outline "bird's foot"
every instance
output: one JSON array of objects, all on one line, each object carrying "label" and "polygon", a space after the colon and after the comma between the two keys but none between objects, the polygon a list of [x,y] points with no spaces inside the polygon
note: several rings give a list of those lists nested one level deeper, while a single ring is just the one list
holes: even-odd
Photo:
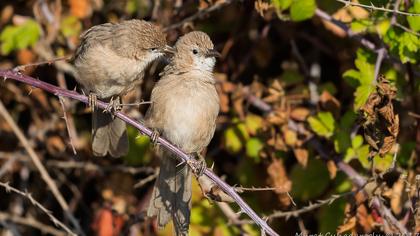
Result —
[{"label": "bird's foot", "polygon": [[92,112],[96,109],[97,101],[97,95],[94,93],[89,93],[88,98],[88,105],[92,111]]},{"label": "bird's foot", "polygon": [[207,166],[204,158],[200,153],[196,153],[196,157],[199,157],[197,158],[192,158],[190,159],[189,164],[191,167],[195,175],[198,177],[202,176]]},{"label": "bird's foot", "polygon": [[157,131],[159,130],[153,129],[152,133],[150,137],[151,141],[153,144],[153,146],[157,146],[158,144],[158,140],[160,136],[159,132]]},{"label": "bird's foot", "polygon": [[119,97],[116,97],[115,100],[112,96],[107,106],[104,110],[103,112],[105,112],[114,113],[122,110],[121,102]]}]

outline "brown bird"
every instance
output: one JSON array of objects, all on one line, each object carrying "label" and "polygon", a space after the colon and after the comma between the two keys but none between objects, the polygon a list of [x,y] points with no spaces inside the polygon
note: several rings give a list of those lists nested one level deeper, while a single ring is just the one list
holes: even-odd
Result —
[{"label": "brown bird", "polygon": [[162,30],[157,26],[151,23],[141,20],[131,20],[118,23],[107,23],[95,26],[86,31],[81,37],[81,42],[75,53],[74,59],[74,63],[78,71],[78,75],[77,81],[84,87],[84,92],[89,93],[89,96],[93,112],[92,119],[92,147],[94,156],[104,156],[108,153],[114,157],[119,157],[128,153],[128,139],[126,131],[126,124],[119,119],[117,119],[110,114],[96,111],[93,106],[97,98],[106,101],[110,101],[114,108],[119,106],[120,102],[120,97],[138,85],[144,76],[144,71],[149,64],[171,49],[166,44],[166,39]]},{"label": "brown bird", "polygon": [[[214,134],[219,108],[219,98],[215,86],[215,79],[212,71],[216,61],[215,57],[219,55],[215,50],[212,42],[208,35],[202,32],[195,31],[182,36],[175,44],[175,53],[171,61],[165,68],[160,79],[153,89],[151,97],[151,106],[146,115],[146,121],[148,126],[156,130],[168,140],[186,152],[192,155],[198,154],[208,145]],[[148,216],[157,215],[157,221],[160,228],[166,225],[173,218],[175,229],[177,235],[187,235],[190,221],[191,195],[191,171],[185,164],[180,166],[176,160],[169,151],[162,150],[162,155],[159,175],[155,184],[151,201],[148,210]]]}]

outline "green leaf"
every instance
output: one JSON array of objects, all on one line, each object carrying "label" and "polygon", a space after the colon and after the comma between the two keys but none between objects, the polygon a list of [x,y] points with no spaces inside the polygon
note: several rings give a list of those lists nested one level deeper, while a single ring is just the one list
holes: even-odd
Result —
[{"label": "green leaf", "polygon": [[[409,16],[408,15],[407,20],[411,29],[415,31],[420,31],[420,16]],[[420,0],[414,0],[413,8],[412,6],[409,10],[409,12],[416,13],[420,13]]]},{"label": "green leaf", "polygon": [[249,139],[246,144],[246,152],[247,156],[252,158],[258,162],[260,160],[259,155],[260,151],[263,149],[264,145],[264,143],[259,139],[254,137]]},{"label": "green leaf", "polygon": [[320,136],[326,137],[327,138],[331,137],[334,133],[335,125],[335,121],[333,115],[329,112],[320,112],[314,117],[310,117],[308,118],[308,122],[311,128],[314,132]]},{"label": "green leaf", "polygon": [[292,189],[292,196],[300,199],[304,201],[308,200],[313,199],[321,195],[325,190],[329,184],[330,179],[328,171],[325,164],[321,161],[316,159],[309,159],[309,162],[306,168],[304,168],[300,165],[295,165],[291,172],[291,179],[293,184]]},{"label": "green leaf", "polygon": [[243,145],[249,138],[248,131],[247,133],[245,124],[241,123],[238,123],[233,126],[232,126],[227,129],[226,130],[224,134],[224,140],[225,146],[228,151],[232,153],[237,153],[242,150],[243,146]]},{"label": "green leaf", "polygon": [[150,140],[148,136],[144,136],[144,135],[139,136],[139,132],[135,129],[130,126],[127,127],[127,132],[129,139],[129,151],[127,155],[123,157],[124,160],[127,164],[132,165],[136,165],[145,164],[149,163],[152,158],[152,152],[150,148]]},{"label": "green leaf", "polygon": [[388,170],[392,165],[393,161],[393,155],[389,154],[384,155],[386,156],[381,157],[378,155],[375,156],[373,160],[374,161],[374,165],[373,163],[375,169],[381,171],[379,172],[384,172]]},{"label": "green leaf", "polygon": [[390,48],[391,54],[398,55],[403,63],[415,63],[420,60],[420,55],[419,51],[420,45],[420,38],[412,34],[413,33],[406,32],[400,29],[394,28],[390,28],[387,32],[384,37],[384,41]]},{"label": "green leaf", "polygon": [[39,24],[35,21],[30,19],[21,25],[15,26],[8,26],[4,29],[0,35],[0,41],[2,42],[1,49],[2,53],[6,55],[12,51],[16,49],[23,49],[34,45],[39,39],[41,31]]},{"label": "green leaf", "polygon": [[249,114],[251,115],[247,115],[245,119],[245,125],[250,134],[254,134],[258,132],[257,131],[261,129],[263,124],[263,120],[261,116],[256,116],[258,115]]},{"label": "green leaf", "polygon": [[370,94],[374,91],[375,87],[373,85],[367,84],[369,85],[362,85],[357,88],[354,94],[355,96],[355,100],[354,109],[357,110],[365,104]]},{"label": "green leaf", "polygon": [[294,0],[272,0],[273,5],[278,9],[281,10],[285,10],[289,8],[293,1]]},{"label": "green leaf", "polygon": [[369,27],[372,26],[372,21],[364,19],[362,20],[357,20],[352,22],[351,25],[351,29],[356,33],[360,33],[368,30]]},{"label": "green leaf", "polygon": [[65,37],[68,37],[75,36],[79,35],[82,29],[82,25],[78,18],[74,16],[68,16],[63,19],[62,19],[61,23],[60,30]]},{"label": "green leaf", "polygon": [[281,81],[287,84],[288,85],[296,84],[302,82],[304,79],[302,75],[298,72],[294,70],[285,70],[281,76]]},{"label": "green leaf", "polygon": [[338,226],[342,224],[344,220],[345,212],[345,207],[347,202],[345,198],[341,198],[336,200],[332,203],[321,207],[320,212],[318,217],[319,227],[319,231],[321,234],[324,233],[324,235],[328,235],[327,233],[335,232],[337,230]]},{"label": "green leaf", "polygon": [[292,5],[291,3],[290,13],[291,19],[294,21],[302,21],[310,18],[314,15],[316,8],[316,4],[315,0],[293,0]]},{"label": "green leaf", "polygon": [[362,136],[360,135],[356,135],[352,140],[352,147],[348,148],[345,155],[344,160],[345,162],[349,162],[354,159],[358,159],[359,161],[362,165],[366,169],[370,167],[370,163],[368,158],[369,156],[369,145],[363,145],[364,140]]}]

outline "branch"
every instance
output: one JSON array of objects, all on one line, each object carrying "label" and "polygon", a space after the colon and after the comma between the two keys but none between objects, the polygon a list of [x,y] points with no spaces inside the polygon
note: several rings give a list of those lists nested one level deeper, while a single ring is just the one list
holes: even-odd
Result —
[{"label": "branch", "polygon": [[377,50],[377,59],[375,64],[374,77],[374,81],[377,81],[381,66],[386,50],[385,48],[379,48],[381,49]]},{"label": "branch", "polygon": [[202,10],[200,10],[196,13],[195,14],[188,17],[179,22],[166,27],[163,30],[166,32],[173,29],[180,27],[185,24],[189,22],[191,22],[200,17],[204,15],[219,9],[233,2],[235,0],[224,0],[226,1],[221,1],[209,7]]},{"label": "branch", "polygon": [[19,224],[35,228],[41,231],[42,233],[47,234],[58,236],[62,236],[66,235],[66,233],[62,231],[56,229],[48,225],[46,225],[36,220],[32,217],[25,218],[15,215],[11,215],[4,212],[0,212],[0,221],[10,221]]},{"label": "branch", "polygon": [[376,47],[374,43],[366,39],[355,33],[344,23],[340,21],[333,18],[332,16],[325,12],[320,9],[316,9],[315,14],[316,15],[322,19],[323,19],[332,23],[340,28],[344,31],[345,31],[347,35],[356,39],[364,46],[369,49],[373,51],[377,50],[376,49]]},{"label": "branch", "polygon": [[[321,143],[316,137],[312,137],[308,142],[308,145],[312,146],[316,150],[323,160],[333,160],[337,166],[339,170],[343,171],[350,179],[357,188],[363,188],[366,184],[366,180],[348,164],[342,161],[342,158],[340,157],[331,158],[330,153],[325,150]],[[385,206],[383,204],[377,196],[374,196],[372,199],[371,205],[376,209],[383,214],[383,218],[387,219],[390,223],[396,227],[401,234],[408,234],[408,230],[397,220],[389,209]],[[265,114],[269,114],[272,110],[270,106],[263,101],[252,95],[251,95],[246,99],[257,108],[262,108]],[[289,120],[289,126],[295,126],[293,121]],[[297,133],[301,133],[300,129],[296,129]]]},{"label": "branch", "polygon": [[47,209],[41,204],[36,200],[33,198],[31,194],[27,192],[23,192],[11,186],[7,183],[0,182],[0,186],[4,188],[7,192],[13,192],[22,196],[23,197],[27,198],[33,205],[49,216],[49,219],[57,226],[58,226],[64,230],[70,235],[72,235],[76,236],[76,234],[70,230],[67,226],[52,215],[51,211]]},{"label": "branch", "polygon": [[418,13],[412,13],[400,11],[399,12],[398,8],[390,9],[383,7],[375,7],[372,2],[371,5],[367,5],[355,2],[353,2],[345,0],[335,0],[342,3],[343,3],[347,6],[356,6],[368,9],[380,11],[388,12],[401,15],[410,16],[420,16],[420,14]]},{"label": "branch", "polygon": [[[10,126],[17,137],[22,144],[34,164],[40,173],[42,178],[50,189],[56,199],[63,210],[64,210],[65,214],[79,232],[79,233],[83,235],[83,232],[80,226],[74,216],[70,213],[68,204],[59,190],[54,181],[51,177],[46,169],[40,160],[40,159],[34,150],[31,146],[28,140],[12,118],[10,114],[4,106],[0,100],[0,113],[6,121]],[[14,74],[19,74],[16,72],[10,72]]]},{"label": "branch", "polygon": [[[36,79],[26,75],[20,74],[10,70],[0,70],[0,78],[16,80],[47,91],[57,96],[68,97],[82,102],[88,104],[88,97],[74,91],[70,91],[50,84]],[[264,232],[270,235],[276,236],[278,235],[267,223],[267,222],[260,218],[255,212],[237,193],[234,188],[230,186],[223,181],[208,168],[204,168],[203,174],[213,181],[216,184],[227,194],[234,199],[244,213],[246,213],[262,230]],[[196,169],[199,165],[198,161],[196,161],[187,154],[160,136],[156,141],[165,148],[177,156],[180,161],[188,164],[191,168]],[[142,124],[134,120],[121,112],[116,112],[115,115],[122,120],[136,128],[143,134],[152,137],[153,131]],[[109,104],[98,100],[97,105],[100,109],[106,109]]]}]

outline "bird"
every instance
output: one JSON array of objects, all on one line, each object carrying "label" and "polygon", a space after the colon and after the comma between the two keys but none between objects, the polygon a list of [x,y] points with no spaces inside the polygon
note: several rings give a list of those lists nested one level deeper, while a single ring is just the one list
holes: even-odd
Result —
[{"label": "bird", "polygon": [[[206,33],[199,31],[194,31],[181,36],[174,45],[175,52],[167,65],[160,74],[161,77],[152,90],[150,107],[146,113],[146,125],[190,155],[196,157],[207,147],[215,132],[216,122],[220,107],[219,97],[216,90],[213,69],[216,62],[216,57],[221,55],[216,51],[210,38]],[[180,165],[169,151],[161,149],[160,171],[153,190],[147,213],[148,217],[157,216],[157,225],[162,229],[172,218],[176,235],[188,235],[190,219],[192,172],[185,163]]]},{"label": "bird", "polygon": [[121,104],[120,98],[139,84],[143,78],[148,65],[172,50],[172,48],[166,44],[166,37],[162,29],[154,24],[143,20],[133,19],[116,23],[106,23],[94,26],[81,35],[80,39],[80,43],[75,52],[73,60],[78,75],[76,79],[83,87],[83,92],[89,94],[89,103],[92,109],[92,151],[95,156],[104,156],[108,153],[114,157],[120,157],[128,154],[128,139],[126,131],[126,125],[123,121],[108,113],[100,112],[95,110],[95,104],[98,98],[104,101],[109,101],[114,110],[119,108]]}]

